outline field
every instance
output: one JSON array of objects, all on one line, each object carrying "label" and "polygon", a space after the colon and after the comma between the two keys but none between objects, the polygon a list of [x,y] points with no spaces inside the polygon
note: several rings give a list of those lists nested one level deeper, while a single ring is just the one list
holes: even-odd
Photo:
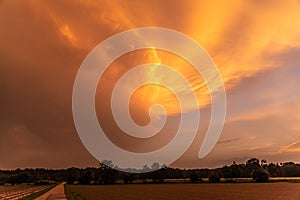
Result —
[{"label": "field", "polygon": [[20,185],[16,186],[0,186],[0,199],[3,200],[15,200],[20,199],[34,193],[39,192],[49,187],[50,186],[37,186],[23,185]]},{"label": "field", "polygon": [[230,200],[234,199],[246,200],[261,199],[284,200],[300,200],[300,183],[293,183],[282,182],[278,183],[237,183],[229,184],[231,183],[222,184],[224,183],[216,184],[146,184],[118,185],[95,186],[73,185],[67,185],[66,189],[68,193],[72,193],[74,198],[68,198],[71,199],[104,200],[117,200],[121,199],[138,200],[178,200],[215,199]]}]

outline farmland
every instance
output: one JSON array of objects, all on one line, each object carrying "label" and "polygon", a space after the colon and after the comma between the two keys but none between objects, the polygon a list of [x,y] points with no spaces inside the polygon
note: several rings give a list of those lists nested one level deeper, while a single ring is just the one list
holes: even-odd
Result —
[{"label": "farmland", "polygon": [[136,200],[148,200],[152,199],[161,200],[175,200],[179,199],[184,200],[209,199],[220,199],[224,200],[239,199],[243,200],[258,199],[290,200],[300,200],[300,183],[278,182],[280,183],[237,183],[229,184],[231,183],[209,184],[140,184],[122,185],[118,184],[114,185],[92,186],[84,185],[67,185],[66,190],[74,195],[72,199],[83,199],[92,200],[96,199],[111,200],[125,199]]},{"label": "farmland", "polygon": [[16,186],[0,186],[0,199],[3,200],[11,200],[20,199],[34,193],[39,192],[49,187],[50,186],[37,186],[23,185],[20,185]]}]

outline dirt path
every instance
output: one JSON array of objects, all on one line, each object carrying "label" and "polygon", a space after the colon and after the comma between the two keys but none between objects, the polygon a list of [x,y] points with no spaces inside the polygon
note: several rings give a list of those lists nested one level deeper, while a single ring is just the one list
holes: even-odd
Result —
[{"label": "dirt path", "polygon": [[34,200],[66,200],[66,197],[64,193],[64,184],[66,183],[62,183],[53,188],[49,191],[37,198]]}]

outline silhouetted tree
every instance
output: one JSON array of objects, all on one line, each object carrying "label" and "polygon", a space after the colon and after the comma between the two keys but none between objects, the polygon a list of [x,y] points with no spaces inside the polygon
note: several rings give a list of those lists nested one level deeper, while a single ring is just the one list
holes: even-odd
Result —
[{"label": "silhouetted tree", "polygon": [[25,172],[18,174],[10,177],[8,181],[9,183],[14,184],[28,183],[29,179],[29,176],[25,173],[23,173]]},{"label": "silhouetted tree", "polygon": [[283,163],[281,167],[281,174],[282,176],[291,177],[295,177],[300,176],[300,164],[296,164],[292,162],[286,162],[288,163]]},{"label": "silhouetted tree", "polygon": [[199,176],[197,172],[196,171],[192,171],[194,172],[191,172],[190,177],[190,182],[193,183],[199,182],[200,178],[199,180]]},{"label": "silhouetted tree", "polygon": [[66,170],[66,180],[68,184],[72,184],[77,181],[79,180],[80,175],[80,171],[78,169],[74,168],[70,168]]},{"label": "silhouetted tree", "polygon": [[247,177],[251,177],[253,171],[257,169],[260,169],[261,167],[259,159],[255,158],[253,158],[249,159],[246,163],[246,165],[244,171],[244,176]]},{"label": "silhouetted tree", "polygon": [[135,174],[129,173],[124,173],[123,180],[125,184],[130,184],[131,183],[136,179]]},{"label": "silhouetted tree", "polygon": [[[190,182],[197,182],[201,181],[201,178],[209,178],[209,182],[218,182],[222,178],[227,178],[251,177],[256,181],[264,181],[268,176],[275,177],[283,176],[288,177],[300,177],[300,165],[292,162],[280,163],[281,164],[268,163],[264,159],[260,161],[256,158],[251,158],[245,163],[237,164],[235,161],[232,165],[214,169],[178,169],[163,167],[159,170],[146,173],[134,174],[116,171],[118,168],[110,161],[105,161],[105,163],[100,163],[98,168],[89,168],[83,169],[73,168],[57,170],[40,168],[34,169],[0,170],[0,184],[10,183],[14,184],[27,183],[37,183],[41,181],[54,181],[58,182],[62,181],[66,181],[71,184],[78,181],[81,184],[113,184],[118,179],[123,179],[125,183],[130,183],[135,179],[139,179],[146,183],[150,179],[155,183],[159,183],[164,181],[164,179],[169,179],[190,178]],[[158,163],[155,163],[150,166],[152,167],[145,166],[143,170],[148,171],[161,168]],[[134,171],[139,173],[139,170]]]},{"label": "silhouetted tree", "polygon": [[279,177],[281,176],[281,172],[280,167],[278,164],[271,163],[267,166],[267,170],[269,171],[271,177]]},{"label": "silhouetted tree", "polygon": [[99,166],[97,170],[97,177],[96,184],[114,184],[118,177],[118,171],[112,168],[114,167],[114,166],[111,161],[106,161],[106,163],[99,163]]},{"label": "silhouetted tree", "polygon": [[162,169],[157,170],[149,173],[153,183],[160,183],[164,182],[165,175],[166,169],[162,168]]},{"label": "silhouetted tree", "polygon": [[212,172],[210,176],[209,177],[209,182],[212,183],[216,183],[220,182],[220,178],[219,174],[215,173],[217,172]]},{"label": "silhouetted tree", "polygon": [[79,184],[90,184],[91,182],[94,178],[94,174],[92,169],[90,168],[88,168],[84,170],[81,174],[78,180]]},{"label": "silhouetted tree", "polygon": [[257,182],[267,182],[269,178],[270,175],[268,171],[262,168],[258,169],[253,170],[252,175],[253,180]]}]

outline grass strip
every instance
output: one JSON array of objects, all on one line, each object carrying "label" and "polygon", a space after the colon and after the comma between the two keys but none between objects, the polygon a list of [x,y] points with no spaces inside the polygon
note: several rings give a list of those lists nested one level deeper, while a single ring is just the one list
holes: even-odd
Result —
[{"label": "grass strip", "polygon": [[64,188],[66,196],[67,199],[70,200],[85,200],[87,199],[83,196],[81,196],[81,194],[77,191],[70,189],[70,187],[66,184],[65,183]]},{"label": "grass strip", "polygon": [[27,196],[20,199],[21,200],[32,200],[42,195],[50,190],[56,186],[58,185],[56,184],[52,184],[54,185],[51,185],[48,187],[42,190],[31,194]]}]

